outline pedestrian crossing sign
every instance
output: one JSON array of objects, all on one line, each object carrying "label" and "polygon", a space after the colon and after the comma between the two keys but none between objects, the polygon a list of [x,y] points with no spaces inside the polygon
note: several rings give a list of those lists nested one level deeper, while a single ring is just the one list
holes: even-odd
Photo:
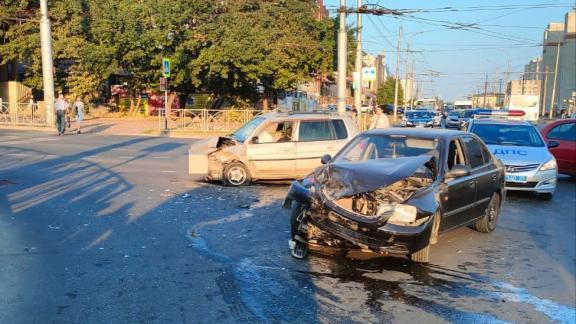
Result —
[{"label": "pedestrian crossing sign", "polygon": [[163,58],[162,63],[162,67],[163,75],[165,78],[169,78],[171,75],[171,63],[170,59],[166,58]]}]

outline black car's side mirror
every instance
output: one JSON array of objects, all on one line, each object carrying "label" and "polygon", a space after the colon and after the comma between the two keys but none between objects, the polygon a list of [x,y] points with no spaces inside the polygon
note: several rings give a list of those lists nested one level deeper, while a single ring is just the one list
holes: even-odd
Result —
[{"label": "black car's side mirror", "polygon": [[555,148],[559,146],[560,145],[559,142],[551,140],[549,142],[548,140],[547,146],[550,150],[550,148]]},{"label": "black car's side mirror", "polygon": [[457,164],[452,167],[449,172],[447,172],[445,177],[448,179],[451,179],[463,177],[470,175],[471,172],[469,167],[465,165],[459,164]]},{"label": "black car's side mirror", "polygon": [[326,164],[331,161],[332,158],[330,154],[326,154],[321,157],[321,162],[322,164]]},{"label": "black car's side mirror", "polygon": [[251,138],[251,143],[254,144],[258,144],[259,142],[259,137],[257,136],[255,136]]}]

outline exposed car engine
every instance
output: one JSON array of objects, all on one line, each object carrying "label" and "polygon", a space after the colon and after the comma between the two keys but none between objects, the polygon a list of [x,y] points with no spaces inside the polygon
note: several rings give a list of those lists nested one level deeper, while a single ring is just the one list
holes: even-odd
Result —
[{"label": "exposed car engine", "polygon": [[418,190],[431,184],[433,179],[430,177],[412,176],[396,182],[390,185],[375,191],[357,194],[350,197],[338,200],[339,205],[366,216],[370,216],[379,217],[386,212],[395,204],[403,203],[407,200]]}]

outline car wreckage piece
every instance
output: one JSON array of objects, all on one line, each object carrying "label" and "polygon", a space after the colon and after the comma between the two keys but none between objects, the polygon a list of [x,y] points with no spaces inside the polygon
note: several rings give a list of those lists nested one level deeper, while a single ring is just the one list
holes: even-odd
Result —
[{"label": "car wreckage piece", "polygon": [[427,247],[432,231],[434,214],[440,204],[434,190],[429,190],[437,174],[436,160],[431,155],[390,159],[371,160],[360,163],[335,163],[326,165],[305,179],[293,183],[284,205],[285,208],[292,208],[292,233],[293,239],[290,244],[293,256],[300,258],[306,257],[308,243],[343,248],[358,248],[383,253],[410,254]]}]

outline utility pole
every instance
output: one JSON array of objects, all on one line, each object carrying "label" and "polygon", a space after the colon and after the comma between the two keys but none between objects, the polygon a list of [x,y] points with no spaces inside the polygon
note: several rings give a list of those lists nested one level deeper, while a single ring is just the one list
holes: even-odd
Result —
[{"label": "utility pole", "polygon": [[400,49],[402,34],[402,25],[401,27],[400,25],[399,30],[397,45],[397,60],[395,78],[396,78],[395,83],[394,107],[393,115],[393,119],[396,120],[397,118],[397,107],[398,103],[399,87],[399,74],[400,58],[401,52],[400,54],[401,47]]},{"label": "utility pole", "polygon": [[548,65],[545,64],[545,70],[544,74],[543,87],[541,90],[541,93],[543,90],[542,103],[542,108],[541,106],[542,111],[541,116],[545,116],[546,112],[547,98],[547,92],[548,72]]},{"label": "utility pole", "polygon": [[[346,0],[340,0],[339,20],[338,41],[338,53],[337,57],[338,61],[337,92],[338,96],[337,103],[337,110],[340,115],[344,115],[346,111],[346,91],[347,57],[347,44],[346,21]],[[359,112],[360,107],[357,107]]]},{"label": "utility pole", "polygon": [[363,86],[362,79],[362,68],[363,64],[362,51],[362,14],[360,13],[360,9],[362,6],[362,0],[357,0],[358,13],[357,14],[357,44],[356,55],[355,68],[357,75],[357,88],[354,92],[354,104],[357,111],[360,112],[362,104],[362,90]]},{"label": "utility pole", "polygon": [[554,75],[553,86],[551,96],[551,101],[550,118],[554,118],[556,99],[556,90],[557,84],[558,68],[560,55],[560,51],[561,47],[560,46],[560,42],[558,42],[557,47],[557,53],[555,65],[555,70]]},{"label": "utility pole", "polygon": [[50,21],[48,17],[48,7],[47,0],[40,0],[40,14],[41,12],[40,25],[41,55],[42,62],[43,84],[46,120],[47,126],[54,127],[54,92],[53,69],[53,63],[51,39],[51,32]]},{"label": "utility pole", "polygon": [[483,104],[483,108],[486,109],[487,90],[488,78],[488,74],[486,74],[485,82],[484,85],[484,89]]},{"label": "utility pole", "polygon": [[411,82],[409,86],[408,82],[409,78],[409,69],[408,71],[409,65],[409,61],[410,45],[408,42],[407,47],[406,57],[405,72],[405,76],[404,91],[405,89],[404,98],[404,103],[406,103],[406,99],[408,98],[409,99],[412,95],[412,86]]}]

